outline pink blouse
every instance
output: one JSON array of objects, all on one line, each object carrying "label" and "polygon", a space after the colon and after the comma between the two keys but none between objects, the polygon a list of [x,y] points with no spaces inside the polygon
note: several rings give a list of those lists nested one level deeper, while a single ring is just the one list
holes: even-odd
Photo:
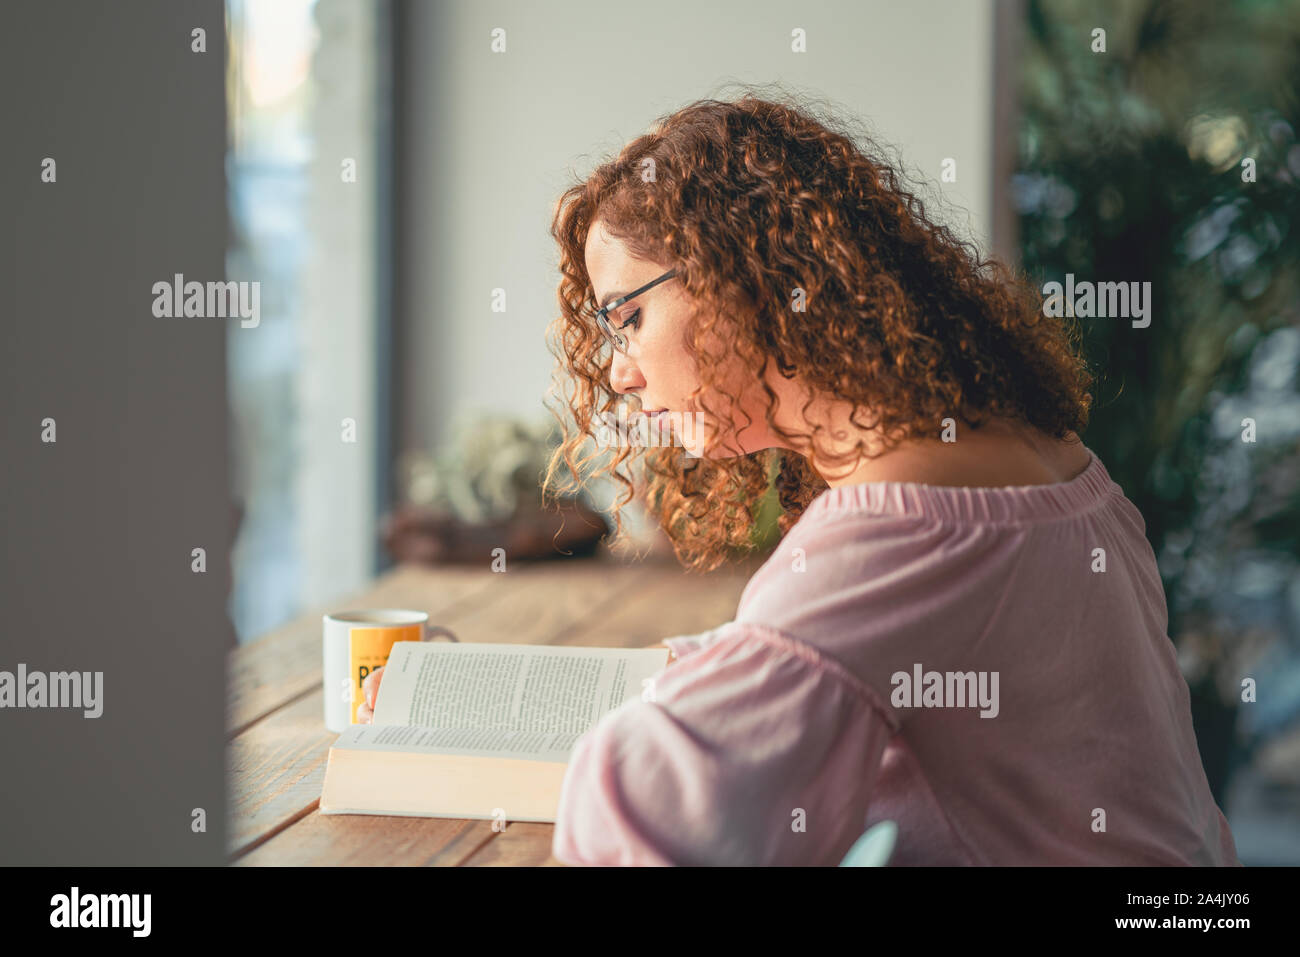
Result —
[{"label": "pink blouse", "polygon": [[597,865],[836,865],[866,828],[883,819],[899,825],[892,865],[1240,865],[1227,821],[1212,797],[1194,739],[1187,687],[1168,636],[1165,597],[1142,516],[1092,453],[1088,467],[1069,483],[973,489],[883,481],[828,489],[813,502],[743,591],[734,620],[702,634],[666,640],[679,658],[657,674],[651,700],[631,700],[605,716],[576,743],[562,787],[552,853],[563,863]]}]

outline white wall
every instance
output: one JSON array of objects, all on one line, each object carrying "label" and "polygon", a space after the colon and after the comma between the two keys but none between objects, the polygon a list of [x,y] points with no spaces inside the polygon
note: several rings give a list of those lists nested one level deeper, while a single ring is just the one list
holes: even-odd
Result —
[{"label": "white wall", "polygon": [[[621,4],[580,0],[553,3],[457,1],[415,4],[408,42],[414,52],[407,103],[408,167],[397,197],[408,223],[399,244],[404,260],[404,394],[399,448],[424,447],[447,440],[458,415],[481,410],[547,418],[542,404],[554,362],[544,346],[545,328],[556,315],[557,253],[548,231],[555,202],[574,174],[582,176],[661,115],[706,96],[730,95],[722,83],[775,83],[823,98],[863,119],[871,133],[900,150],[910,172],[922,171],[945,198],[970,213],[962,232],[988,249],[992,168],[993,12],[991,2],[762,2]],[[957,183],[937,183],[943,158],[957,159]],[[507,289],[507,313],[491,312],[491,290]],[[791,53],[791,30],[805,29],[808,53]],[[491,30],[506,29],[507,52],[490,52]]]}]

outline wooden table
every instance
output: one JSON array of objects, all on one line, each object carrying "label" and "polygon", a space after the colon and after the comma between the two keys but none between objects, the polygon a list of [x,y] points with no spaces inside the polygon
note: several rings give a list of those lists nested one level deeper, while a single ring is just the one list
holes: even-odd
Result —
[{"label": "wooden table", "polygon": [[518,822],[494,832],[491,821],[360,815],[322,815],[317,811],[329,747],[337,739],[323,724],[321,615],[330,611],[372,607],[397,607],[429,611],[431,623],[450,627],[462,641],[644,648],[670,636],[700,632],[731,619],[746,581],[762,561],[756,557],[705,575],[686,572],[672,559],[623,562],[604,557],[508,564],[506,572],[494,573],[488,568],[400,566],[381,576],[364,591],[317,610],[231,653],[228,664],[228,809],[227,844],[230,864],[250,865],[559,865],[551,854],[553,825]]}]

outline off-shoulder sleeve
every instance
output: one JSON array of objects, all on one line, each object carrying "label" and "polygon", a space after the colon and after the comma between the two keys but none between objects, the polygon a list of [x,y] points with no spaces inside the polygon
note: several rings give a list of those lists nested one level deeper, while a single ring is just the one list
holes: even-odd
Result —
[{"label": "off-shoulder sleeve", "polygon": [[663,639],[663,643],[669,647],[677,659],[683,658],[687,655],[699,650],[716,640],[732,622],[728,622],[700,633],[674,636]]},{"label": "off-shoulder sleeve", "polygon": [[552,852],[563,863],[594,865],[692,865],[837,864],[864,829],[869,800],[885,745],[898,727],[897,718],[869,687],[812,647],[764,625],[730,622],[716,630],[711,641],[659,672],[646,699],[630,701],[606,715],[576,743],[562,786]]}]

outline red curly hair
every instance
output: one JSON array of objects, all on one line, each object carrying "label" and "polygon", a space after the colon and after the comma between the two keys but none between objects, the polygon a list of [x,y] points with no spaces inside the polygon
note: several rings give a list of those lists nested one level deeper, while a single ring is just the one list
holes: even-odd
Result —
[{"label": "red curly hair", "polygon": [[[719,386],[719,366],[738,357],[756,378],[770,359],[785,376],[796,374],[817,392],[854,403],[854,424],[879,431],[885,452],[911,437],[936,437],[946,416],[976,427],[985,415],[1025,422],[1057,439],[1081,432],[1088,419],[1092,379],[1080,354],[1077,324],[1044,316],[1041,296],[1024,274],[990,258],[926,217],[924,207],[867,137],[861,147],[834,117],[787,98],[785,103],[747,93],[733,102],[702,99],[661,119],[559,199],[550,232],[560,246],[559,316],[548,334],[551,350],[576,387],[566,398],[576,431],[557,413],[565,433],[547,468],[543,488],[567,494],[593,475],[612,475],[627,491],[613,506],[617,537],[624,529],[619,511],[642,487],[647,510],[669,536],[679,559],[686,567],[709,571],[737,550],[751,548],[756,508],[774,481],[782,513],[778,525],[783,534],[827,484],[802,454],[776,448],[728,459],[689,458],[681,448],[619,447],[614,454],[583,451],[596,423],[620,401],[609,385],[612,357],[594,320],[597,305],[584,254],[588,231],[597,219],[637,257],[675,268],[689,301],[698,305],[684,344],[698,364],[701,394],[736,399]],[[773,423],[774,394],[765,381],[768,426],[800,447],[814,433],[792,435]],[[641,457],[645,475],[638,481],[619,470],[633,456]],[[805,312],[791,309],[791,291],[805,290]],[[570,470],[566,487],[552,486],[561,462]],[[702,348],[705,342],[725,343],[732,356]],[[857,408],[869,410],[871,422],[857,422]]]}]

